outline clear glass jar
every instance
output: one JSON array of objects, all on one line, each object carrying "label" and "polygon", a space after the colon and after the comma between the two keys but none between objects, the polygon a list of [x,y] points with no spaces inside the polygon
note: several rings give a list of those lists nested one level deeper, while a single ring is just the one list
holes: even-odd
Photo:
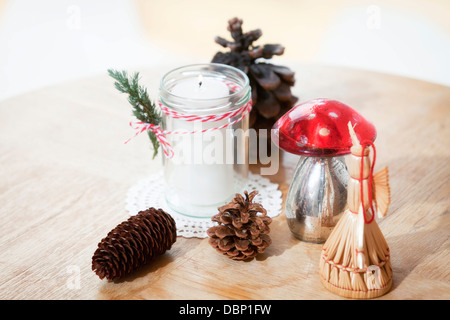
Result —
[{"label": "clear glass jar", "polygon": [[[217,213],[217,208],[228,202],[245,187],[248,174],[248,131],[249,115],[238,114],[218,121],[187,121],[186,117],[199,117],[218,116],[239,110],[251,100],[251,91],[248,78],[245,73],[233,67],[221,64],[200,64],[182,67],[169,72],[162,78],[160,86],[160,101],[162,106],[182,117],[173,116],[163,113],[162,128],[166,133],[166,139],[172,147],[174,154],[172,158],[163,157],[165,183],[166,187],[165,194],[167,204],[178,213],[194,217],[208,218]],[[223,84],[227,85],[224,92]]]}]

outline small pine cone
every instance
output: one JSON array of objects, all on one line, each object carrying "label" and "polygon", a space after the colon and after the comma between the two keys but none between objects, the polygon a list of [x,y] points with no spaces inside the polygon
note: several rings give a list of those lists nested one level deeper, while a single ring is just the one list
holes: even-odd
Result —
[{"label": "small pine cone", "polygon": [[105,278],[110,281],[121,278],[126,275],[131,273],[149,262],[153,258],[162,254],[171,247],[176,240],[176,228],[174,219],[168,214],[161,209],[149,208],[121,223],[108,233],[106,237],[99,243],[92,259],[92,269],[101,279]]},{"label": "small pine cone", "polygon": [[267,247],[271,244],[271,240],[269,236],[271,219],[267,214],[266,210],[258,203],[252,202],[258,192],[254,191],[249,194],[245,191],[245,199],[239,194],[228,204],[219,208],[219,213],[212,217],[212,221],[218,222],[219,224],[208,229],[209,243],[219,252],[235,260],[247,260],[252,259],[259,253],[263,253]]}]

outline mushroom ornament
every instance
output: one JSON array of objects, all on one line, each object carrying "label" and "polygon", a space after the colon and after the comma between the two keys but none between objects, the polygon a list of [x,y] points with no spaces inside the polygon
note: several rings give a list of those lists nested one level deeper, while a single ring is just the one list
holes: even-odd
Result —
[{"label": "mushroom ornament", "polygon": [[317,243],[323,243],[328,237],[346,208],[347,202],[347,185],[349,176],[343,156],[349,154],[352,142],[347,125],[349,121],[353,124],[354,130],[362,140],[374,141],[376,137],[376,128],[360,114],[350,107],[338,101],[327,99],[315,99],[297,105],[279,119],[272,128],[272,140],[280,149],[300,156],[287,196],[285,206],[285,212],[289,227],[294,236],[301,240]]}]

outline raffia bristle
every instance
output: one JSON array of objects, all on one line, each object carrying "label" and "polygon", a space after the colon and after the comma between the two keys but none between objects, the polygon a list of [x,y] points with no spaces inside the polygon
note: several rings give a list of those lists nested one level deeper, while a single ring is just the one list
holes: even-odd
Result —
[{"label": "raffia bristle", "polygon": [[342,270],[340,270],[339,275],[339,287],[347,290],[352,288],[351,285],[351,281],[349,272]]},{"label": "raffia bristle", "polygon": [[386,216],[391,200],[390,192],[389,179],[389,174],[388,167],[386,167],[373,175],[373,192],[374,198],[377,208],[377,214],[380,219]]},{"label": "raffia bristle", "polygon": [[[354,240],[355,234],[352,230],[357,220],[358,215],[352,213],[347,211],[341,219],[332,234],[325,244],[321,255],[321,259],[319,268],[321,281],[328,290],[345,297],[364,299],[377,297],[387,292],[391,286],[392,280],[392,272],[389,249],[378,225],[374,222],[365,226],[364,239],[365,246],[364,247],[365,267],[360,269],[356,269],[356,255],[354,252]],[[371,270],[367,266],[377,266],[378,283],[374,282],[374,275],[367,273]]]}]

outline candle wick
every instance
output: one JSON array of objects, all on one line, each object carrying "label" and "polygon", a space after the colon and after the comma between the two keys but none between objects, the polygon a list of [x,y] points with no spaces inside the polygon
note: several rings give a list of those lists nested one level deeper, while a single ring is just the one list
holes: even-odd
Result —
[{"label": "candle wick", "polygon": [[202,81],[199,81],[199,89],[202,85]]}]

